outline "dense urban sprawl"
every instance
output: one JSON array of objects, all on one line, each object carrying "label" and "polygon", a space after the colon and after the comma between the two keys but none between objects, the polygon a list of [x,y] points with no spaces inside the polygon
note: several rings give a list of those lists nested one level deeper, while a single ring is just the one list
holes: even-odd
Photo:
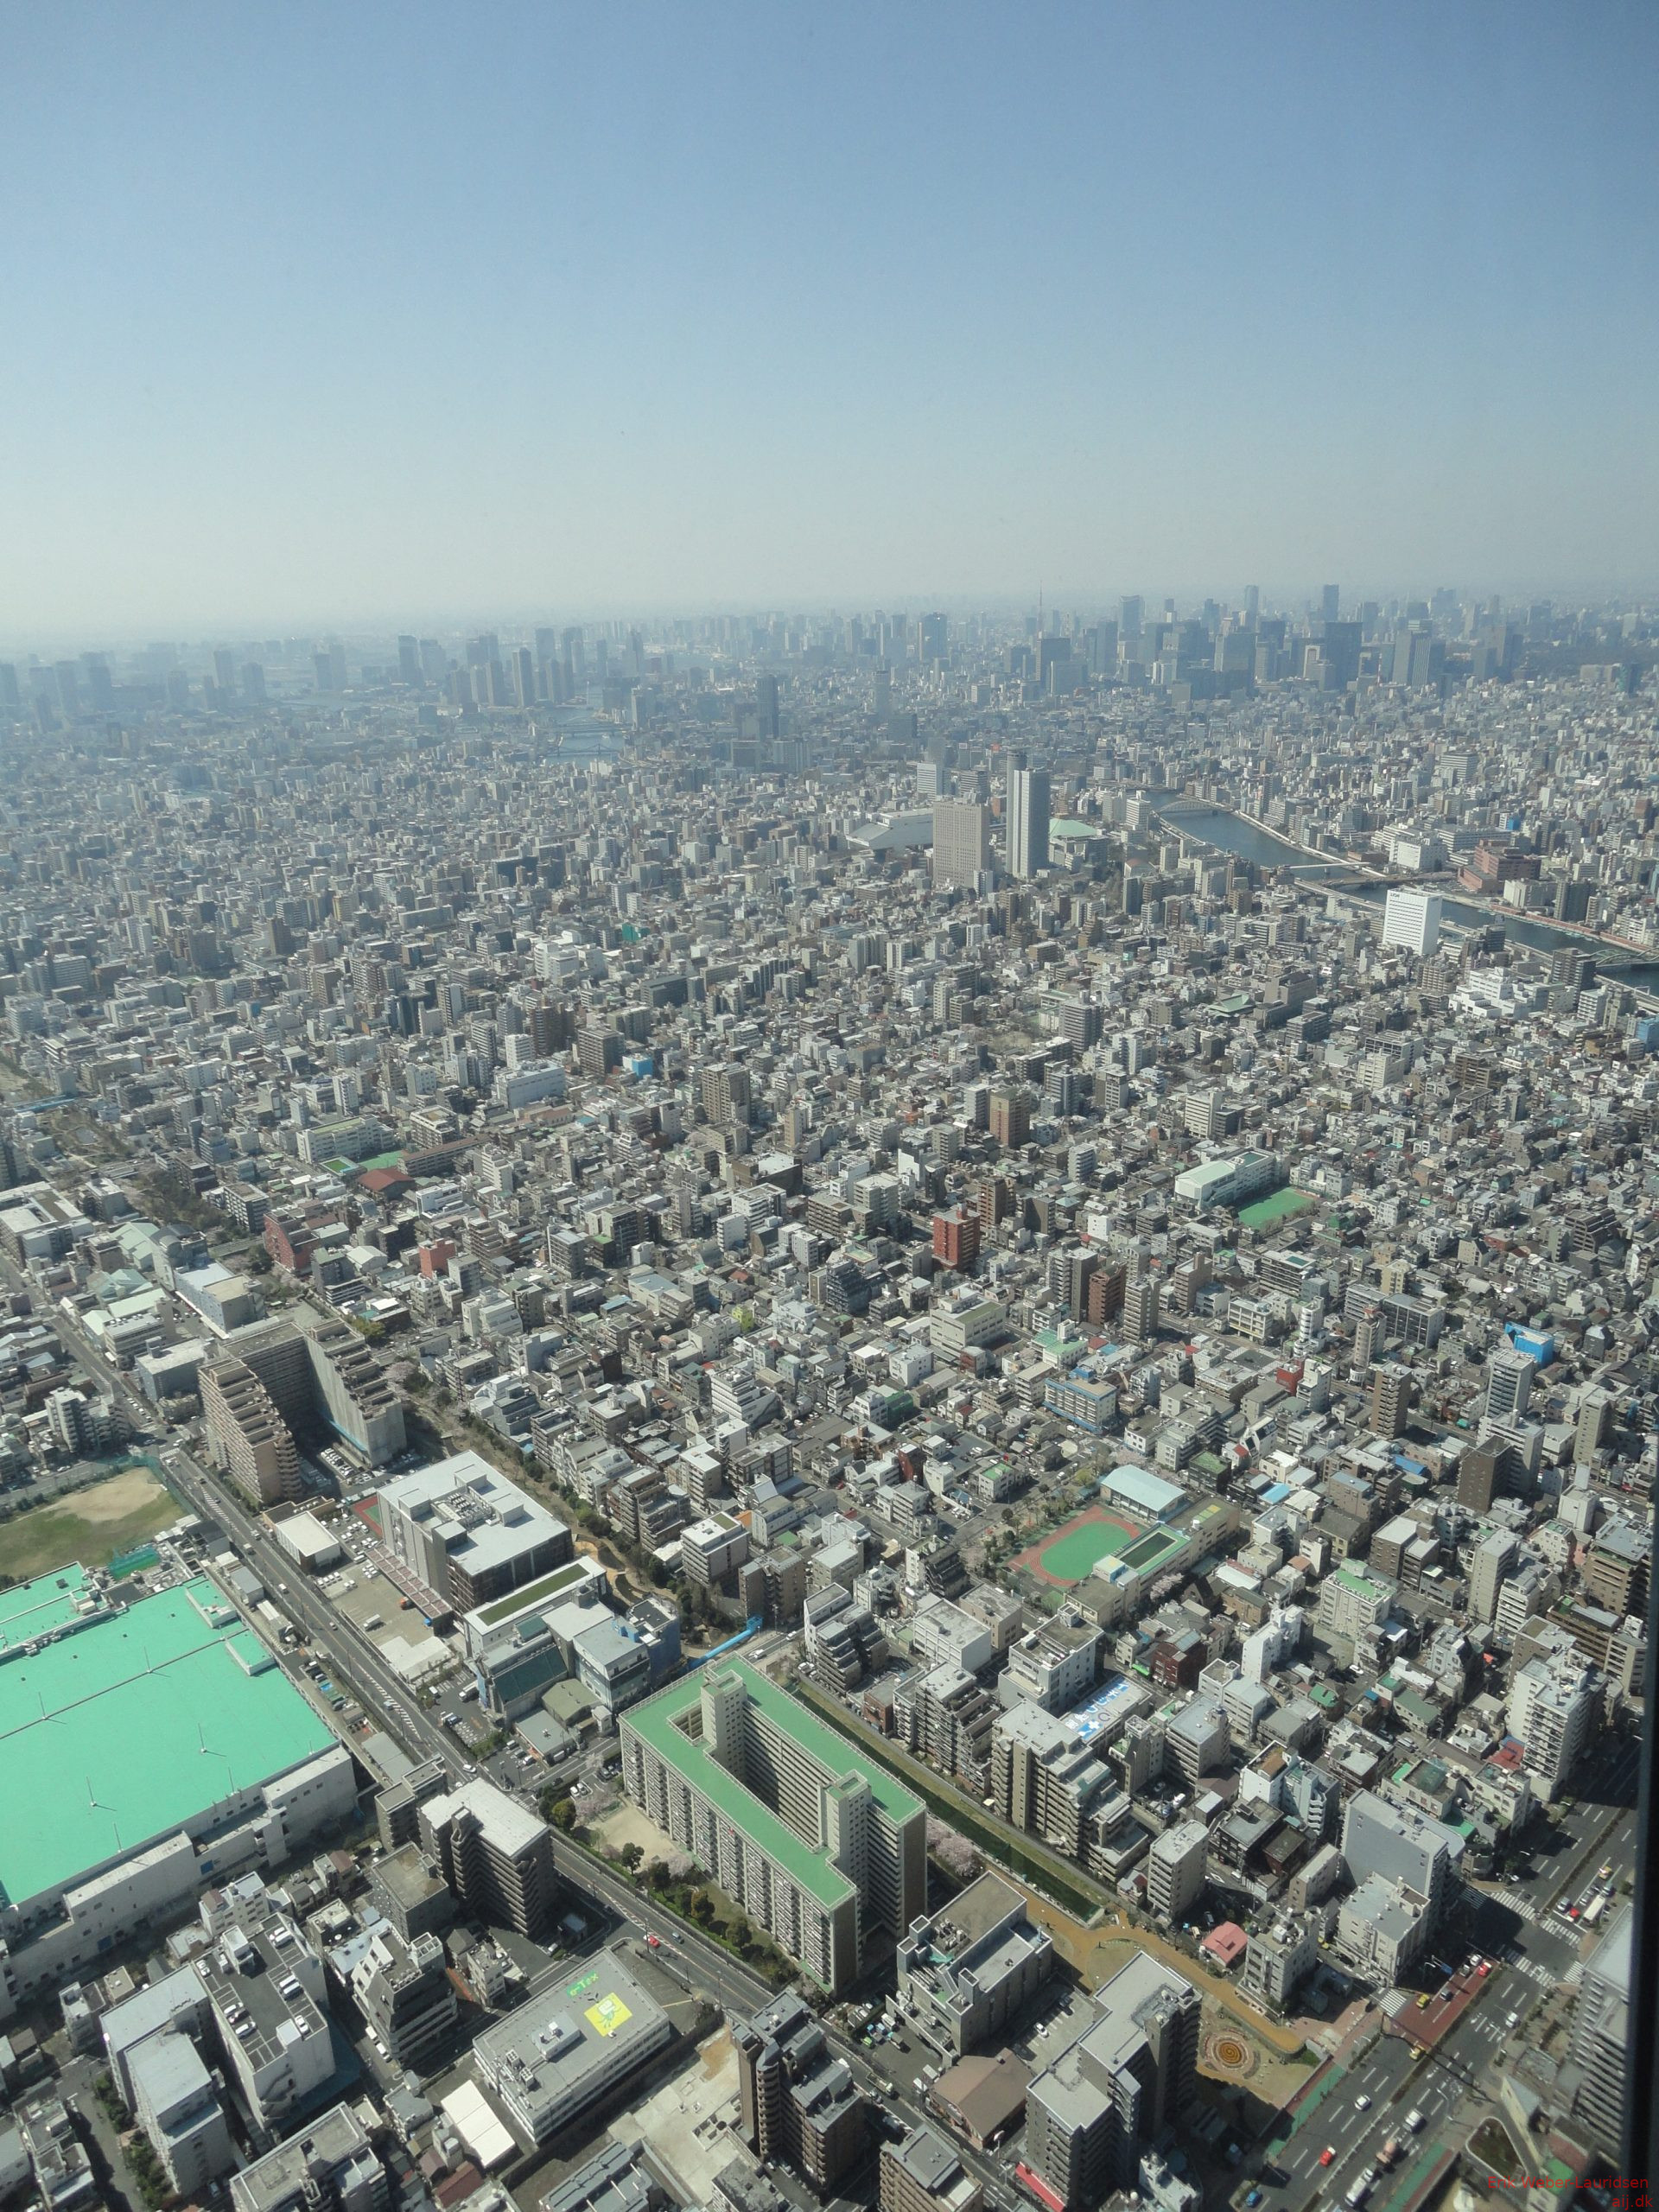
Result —
[{"label": "dense urban sprawl", "polygon": [[769,2212],[878,2195],[882,2212],[1363,2204],[1408,2212],[1451,2173],[1594,2177],[1620,2148],[1659,1371],[1659,741],[1654,622],[1643,609],[1341,599],[1299,610],[1121,602],[1115,616],[887,614],[547,626],[513,635],[156,646],[0,669],[0,2197],[347,2212]]}]

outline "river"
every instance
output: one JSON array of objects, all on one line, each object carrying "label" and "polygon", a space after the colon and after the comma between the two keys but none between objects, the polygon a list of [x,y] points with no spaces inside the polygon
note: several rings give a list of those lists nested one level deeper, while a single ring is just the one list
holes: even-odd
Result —
[{"label": "river", "polygon": [[[1543,952],[1566,946],[1596,953],[1598,969],[1636,988],[1659,990],[1659,962],[1634,958],[1624,947],[1609,945],[1604,957],[1596,941],[1529,916],[1511,913],[1503,907],[1445,897],[1444,912],[1447,920],[1471,930],[1500,925],[1507,938]],[[1287,867],[1305,880],[1314,880],[1325,870],[1351,874],[1348,862],[1314,855],[1227,810],[1217,808],[1183,813],[1171,819],[1170,827],[1264,868]],[[1385,902],[1387,887],[1380,883],[1345,887],[1346,894],[1379,906]]]}]

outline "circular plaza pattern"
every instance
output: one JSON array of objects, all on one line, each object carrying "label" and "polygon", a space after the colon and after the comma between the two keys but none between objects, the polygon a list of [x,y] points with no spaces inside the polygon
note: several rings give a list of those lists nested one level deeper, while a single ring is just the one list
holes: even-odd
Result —
[{"label": "circular plaza pattern", "polygon": [[1209,2031],[1203,2038],[1202,2060],[1205,2070],[1211,2074],[1235,2080],[1243,2080],[1255,2070],[1256,2054],[1252,2046],[1237,2033],[1226,2030]]}]

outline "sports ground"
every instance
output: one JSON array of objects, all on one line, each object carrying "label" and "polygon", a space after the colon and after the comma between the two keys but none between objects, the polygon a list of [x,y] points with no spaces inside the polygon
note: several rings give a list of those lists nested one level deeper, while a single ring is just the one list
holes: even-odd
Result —
[{"label": "sports ground", "polygon": [[0,1526],[0,1573],[21,1582],[42,1574],[70,1560],[100,1567],[140,1544],[179,1518],[181,1509],[147,1465],[137,1463],[23,1512]]},{"label": "sports ground", "polygon": [[1262,1229],[1289,1216],[1306,1211],[1315,1204],[1313,1198],[1307,1193],[1287,1187],[1241,1210],[1237,1217],[1242,1225],[1253,1230]]},{"label": "sports ground", "polygon": [[1056,1586],[1069,1586],[1084,1580],[1100,1559],[1119,1555],[1142,1533],[1141,1527],[1125,1516],[1099,1505],[1089,1505],[1017,1554],[1011,1563],[1014,1569],[1027,1572],[1037,1580]]}]

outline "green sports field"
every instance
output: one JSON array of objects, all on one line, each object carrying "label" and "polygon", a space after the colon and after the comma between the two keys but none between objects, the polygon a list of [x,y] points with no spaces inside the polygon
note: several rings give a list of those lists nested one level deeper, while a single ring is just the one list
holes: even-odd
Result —
[{"label": "green sports field", "polygon": [[1070,1586],[1084,1580],[1100,1559],[1115,1556],[1126,1549],[1141,1532],[1135,1525],[1099,1506],[1089,1506],[1017,1555],[1012,1564],[1052,1585]]},{"label": "green sports field", "polygon": [[1240,1211],[1238,1219],[1243,1226],[1254,1230],[1268,1226],[1277,1221],[1313,1207],[1316,1202],[1309,1193],[1288,1188],[1285,1188]]}]

